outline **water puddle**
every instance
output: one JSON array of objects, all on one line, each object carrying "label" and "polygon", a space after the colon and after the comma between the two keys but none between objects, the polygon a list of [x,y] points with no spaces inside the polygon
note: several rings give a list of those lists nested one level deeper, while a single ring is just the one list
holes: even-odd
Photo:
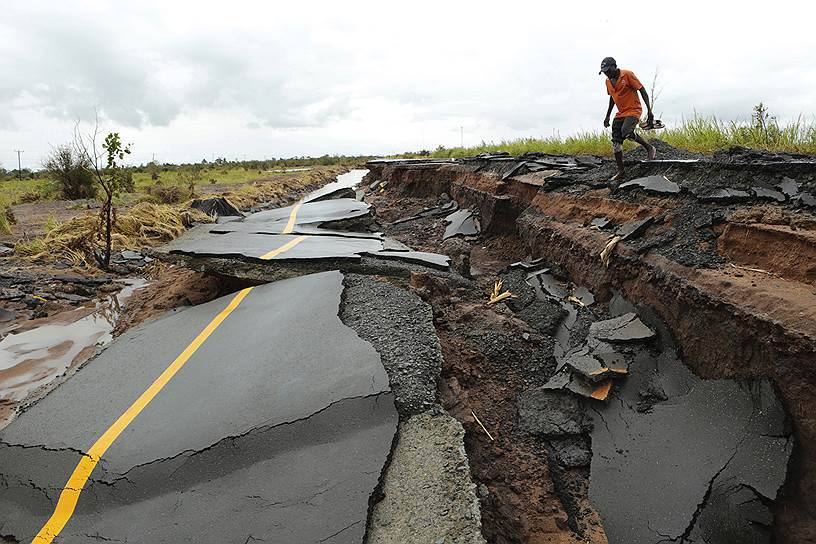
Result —
[{"label": "water puddle", "polygon": [[0,341],[0,426],[13,407],[37,388],[50,382],[71,368],[84,362],[94,354],[98,346],[106,345],[112,338],[111,332],[126,300],[146,283],[143,279],[127,280],[127,285],[117,293],[109,295],[92,306],[82,307],[44,318],[40,326],[21,332],[12,332]]}]

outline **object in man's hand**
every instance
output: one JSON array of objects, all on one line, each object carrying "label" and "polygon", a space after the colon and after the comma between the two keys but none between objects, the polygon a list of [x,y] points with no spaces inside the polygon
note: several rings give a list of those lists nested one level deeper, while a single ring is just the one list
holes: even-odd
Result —
[{"label": "object in man's hand", "polygon": [[640,123],[639,125],[641,129],[646,130],[652,130],[665,128],[665,126],[661,120],[655,119],[651,123],[647,120]]}]

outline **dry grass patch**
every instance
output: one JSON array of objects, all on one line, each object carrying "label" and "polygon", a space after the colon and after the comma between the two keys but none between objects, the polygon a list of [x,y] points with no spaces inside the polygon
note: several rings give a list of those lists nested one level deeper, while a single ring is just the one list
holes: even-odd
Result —
[{"label": "dry grass patch", "polygon": [[[116,251],[152,246],[167,242],[179,236],[195,222],[209,223],[215,221],[212,217],[200,211],[184,207],[144,202],[137,205],[117,217],[112,230],[112,248]],[[77,263],[93,263],[92,253],[101,247],[102,239],[99,216],[95,214],[86,214],[56,226],[41,237],[19,242],[15,245],[15,254],[24,257],[62,259]]]}]

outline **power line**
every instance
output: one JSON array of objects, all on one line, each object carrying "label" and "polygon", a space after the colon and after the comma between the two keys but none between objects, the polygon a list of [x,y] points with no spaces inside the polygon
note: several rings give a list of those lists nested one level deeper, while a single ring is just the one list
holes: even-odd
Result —
[{"label": "power line", "polygon": [[22,181],[21,157],[21,153],[25,152],[22,150],[13,150],[17,153],[18,161],[18,176],[20,181]]}]

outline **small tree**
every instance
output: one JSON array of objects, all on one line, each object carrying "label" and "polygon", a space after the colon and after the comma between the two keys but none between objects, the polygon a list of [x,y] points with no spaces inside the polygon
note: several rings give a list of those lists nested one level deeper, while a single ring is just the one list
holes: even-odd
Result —
[{"label": "small tree", "polygon": [[190,165],[190,167],[180,170],[178,176],[181,181],[186,185],[190,198],[195,197],[195,185],[200,182],[202,178],[201,166],[197,164]]},{"label": "small tree", "polygon": [[88,162],[78,150],[72,144],[65,144],[53,148],[43,165],[50,175],[59,185],[63,198],[71,199],[95,198],[97,187]]},{"label": "small tree", "polygon": [[160,174],[159,175],[160,169],[158,164],[155,160],[148,162],[147,169],[148,173],[150,174],[151,180],[155,181],[159,180]]},{"label": "small tree", "polygon": [[109,269],[110,263],[112,240],[112,232],[116,219],[116,212],[113,202],[113,198],[127,182],[127,171],[123,169],[121,163],[127,154],[130,154],[131,144],[122,145],[119,133],[108,133],[102,144],[103,153],[98,150],[99,123],[97,117],[93,133],[84,136],[79,129],[79,122],[75,128],[75,144],[82,156],[88,163],[96,182],[103,191],[103,205],[100,214],[100,238],[104,238],[104,249],[101,255],[94,251],[94,256],[103,269]]}]

